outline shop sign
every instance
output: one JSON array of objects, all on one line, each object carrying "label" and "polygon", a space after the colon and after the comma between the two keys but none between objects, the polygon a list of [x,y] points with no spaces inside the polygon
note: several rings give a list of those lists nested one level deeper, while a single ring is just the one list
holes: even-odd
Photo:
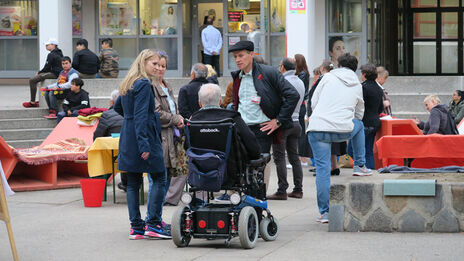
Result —
[{"label": "shop sign", "polygon": [[306,12],[306,0],[289,0],[289,10],[290,14],[305,14]]},{"label": "shop sign", "polygon": [[240,37],[229,37],[229,46],[233,46],[234,45],[240,41]]}]

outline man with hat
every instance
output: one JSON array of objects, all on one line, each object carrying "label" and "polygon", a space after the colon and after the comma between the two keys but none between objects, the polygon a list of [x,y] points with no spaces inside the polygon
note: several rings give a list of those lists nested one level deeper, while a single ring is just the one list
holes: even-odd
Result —
[{"label": "man with hat", "polygon": [[39,107],[39,102],[35,100],[37,92],[37,84],[44,81],[46,79],[56,79],[62,70],[61,61],[63,57],[63,53],[58,47],[58,41],[54,38],[50,38],[45,44],[46,49],[50,52],[47,56],[46,62],[44,66],[40,71],[36,73],[36,75],[29,80],[30,88],[30,102],[24,102],[23,106],[27,108],[34,107]]},{"label": "man with hat", "polygon": [[[239,70],[232,72],[233,84],[233,103],[234,107],[241,115],[246,124],[248,125],[255,135],[260,145],[261,153],[269,153],[273,141],[279,144],[281,135],[281,129],[288,129],[293,127],[292,116],[294,110],[299,100],[300,96],[294,87],[286,80],[278,70],[270,66],[253,62],[254,43],[250,41],[240,41],[229,48],[229,52],[233,53],[233,57]],[[266,168],[264,180],[267,188],[269,181],[270,169]]]}]

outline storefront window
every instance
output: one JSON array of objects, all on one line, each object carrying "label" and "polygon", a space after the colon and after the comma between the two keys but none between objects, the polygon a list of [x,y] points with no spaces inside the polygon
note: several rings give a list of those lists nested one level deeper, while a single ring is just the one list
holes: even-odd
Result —
[{"label": "storefront window", "polygon": [[122,38],[113,38],[113,49],[117,51],[119,55],[119,67],[121,70],[125,70],[129,69],[136,56],[138,55],[138,52],[136,48],[134,48],[137,44],[135,38],[124,39]]},{"label": "storefront window", "polygon": [[456,12],[451,12],[449,13],[442,13],[442,39],[457,39],[458,37],[458,13]]},{"label": "storefront window", "polygon": [[37,36],[38,11],[37,2],[36,0],[30,0],[28,1],[0,1],[0,36]]},{"label": "storefront window", "polygon": [[420,42],[418,41],[413,43],[413,58],[414,62],[413,66],[413,73],[417,74],[426,73],[436,73],[436,42]]},{"label": "storefront window", "polygon": [[136,14],[136,0],[100,0],[99,17],[99,25],[100,35],[136,35],[136,23],[137,19]]},{"label": "storefront window", "polygon": [[350,1],[346,0],[330,0],[329,3],[329,33],[345,33],[362,32],[362,0],[354,0]]},{"label": "storefront window", "polygon": [[140,17],[141,15],[140,24],[140,34],[145,35],[173,35],[177,34],[177,1],[153,0],[140,0]]},{"label": "storefront window", "polygon": [[271,0],[271,18],[270,22],[271,28],[271,32],[285,32],[286,20],[286,1],[278,0]]},{"label": "storefront window", "polygon": [[436,15],[435,11],[430,13],[414,13],[414,24],[413,28],[414,34],[414,39],[421,38],[421,39],[428,38],[436,38]]},{"label": "storefront window", "polygon": [[440,6],[443,7],[458,7],[459,5],[459,0],[441,0]]},{"label": "storefront window", "polygon": [[411,7],[414,8],[430,8],[437,7],[437,0],[411,0]]},{"label": "storefront window", "polygon": [[260,6],[260,1],[234,0],[228,2],[228,24],[230,33],[249,33],[261,29]]},{"label": "storefront window", "polygon": [[[39,64],[38,57],[37,39],[38,27],[38,0],[24,0],[22,1],[0,1],[0,35],[2,39],[0,39],[0,71],[11,71],[36,70]],[[28,57],[28,59],[18,59],[18,54],[21,54],[21,57]]]},{"label": "storefront window", "polygon": [[82,30],[81,26],[82,20],[82,1],[80,0],[73,0],[72,5],[72,32],[73,36],[81,36],[82,34]]}]

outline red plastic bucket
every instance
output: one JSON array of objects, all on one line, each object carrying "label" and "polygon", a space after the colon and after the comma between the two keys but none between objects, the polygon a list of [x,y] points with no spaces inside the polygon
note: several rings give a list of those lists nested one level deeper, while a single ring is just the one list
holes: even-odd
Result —
[{"label": "red plastic bucket", "polygon": [[106,185],[106,179],[81,179],[80,181],[83,198],[85,208],[86,207],[101,207],[103,198],[104,190],[104,189]]}]

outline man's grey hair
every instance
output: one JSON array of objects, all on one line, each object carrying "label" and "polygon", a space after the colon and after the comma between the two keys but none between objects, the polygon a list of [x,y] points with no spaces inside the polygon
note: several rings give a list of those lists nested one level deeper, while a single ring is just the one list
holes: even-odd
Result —
[{"label": "man's grey hair", "polygon": [[119,92],[119,90],[113,90],[111,94],[111,98],[110,99],[115,102],[120,95]]},{"label": "man's grey hair", "polygon": [[209,106],[219,106],[219,104],[221,100],[221,90],[219,86],[220,85],[208,83],[210,84],[206,84],[202,85],[198,93],[199,99],[202,105],[202,107]]},{"label": "man's grey hair", "polygon": [[194,64],[192,67],[191,73],[193,73],[195,74],[195,78],[206,78],[208,73],[208,69],[207,68],[204,64],[200,63],[196,63],[198,64]]}]

